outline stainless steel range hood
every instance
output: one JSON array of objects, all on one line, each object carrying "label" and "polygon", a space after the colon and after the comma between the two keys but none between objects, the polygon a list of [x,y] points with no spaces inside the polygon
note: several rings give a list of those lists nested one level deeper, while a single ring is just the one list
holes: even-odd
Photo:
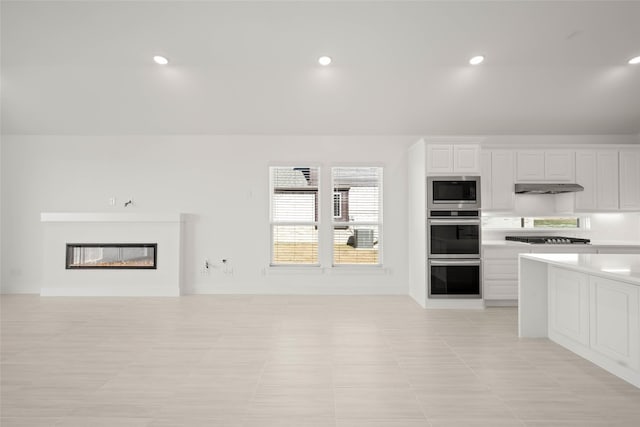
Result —
[{"label": "stainless steel range hood", "polygon": [[520,184],[515,184],[515,194],[554,194],[583,191],[584,187],[578,184],[572,183],[524,183]]}]

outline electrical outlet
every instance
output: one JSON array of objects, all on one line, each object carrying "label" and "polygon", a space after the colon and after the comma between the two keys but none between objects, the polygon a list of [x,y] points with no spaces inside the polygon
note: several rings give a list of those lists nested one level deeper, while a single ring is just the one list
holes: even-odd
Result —
[{"label": "electrical outlet", "polygon": [[210,275],[211,265],[208,259],[206,258],[205,258],[200,271],[201,276],[208,276]]}]

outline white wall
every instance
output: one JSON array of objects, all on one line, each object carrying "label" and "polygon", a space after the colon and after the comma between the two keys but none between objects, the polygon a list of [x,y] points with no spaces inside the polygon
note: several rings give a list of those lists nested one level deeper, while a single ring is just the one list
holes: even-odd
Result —
[{"label": "white wall", "polygon": [[[2,266],[2,292],[39,292],[43,281],[42,270],[43,225],[40,221],[40,212],[112,212],[125,211],[123,204],[130,196],[135,202],[127,211],[138,212],[181,212],[186,213],[184,267],[184,288],[187,292],[208,293],[359,293],[408,294],[406,228],[407,148],[418,137],[246,136],[5,136],[2,147]],[[269,197],[268,164],[298,164],[312,163],[323,166],[372,164],[384,166],[384,270],[377,274],[355,273],[339,269],[330,269],[314,274],[275,274],[266,269],[269,263],[269,234],[268,211]],[[234,275],[224,274],[221,268],[214,268],[209,276],[201,276],[200,270],[205,257],[216,263],[225,258],[230,260]],[[117,199],[116,207],[109,206],[108,201],[114,195]]]}]

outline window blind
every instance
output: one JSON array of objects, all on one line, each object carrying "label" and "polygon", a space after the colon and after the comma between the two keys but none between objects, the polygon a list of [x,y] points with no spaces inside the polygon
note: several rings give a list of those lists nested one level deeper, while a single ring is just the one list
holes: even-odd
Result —
[{"label": "window blind", "polygon": [[[334,194],[333,243],[333,265],[346,264],[380,264],[381,235],[382,223],[382,167],[333,167],[332,172],[332,183]],[[339,194],[340,211],[338,216],[337,214],[335,194]]]},{"label": "window blind", "polygon": [[313,265],[318,264],[318,210],[319,172],[317,167],[270,167],[271,196],[271,265],[295,264],[300,265]]}]

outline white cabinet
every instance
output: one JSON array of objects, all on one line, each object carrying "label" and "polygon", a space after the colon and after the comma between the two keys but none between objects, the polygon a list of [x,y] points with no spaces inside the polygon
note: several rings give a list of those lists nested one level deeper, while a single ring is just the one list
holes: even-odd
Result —
[{"label": "white cabinet", "polygon": [[518,151],[516,157],[517,181],[541,181],[545,180],[544,155],[544,151]]},{"label": "white cabinet", "polygon": [[[548,337],[556,343],[585,358],[613,374],[640,388],[640,283],[633,277],[620,276],[601,270],[601,264],[615,262],[611,255],[604,255],[577,265],[565,264],[559,257],[547,264],[538,260],[521,259],[520,269],[526,273],[519,278],[523,299],[519,312],[519,336]],[[623,261],[623,265],[632,266],[633,262],[628,264]]]},{"label": "white cabinet", "polygon": [[591,311],[590,328],[590,344],[592,349],[604,355],[618,364],[636,369],[640,369],[640,351],[639,302],[639,287],[633,285],[598,277],[590,276],[590,307]]},{"label": "white cabinet", "polygon": [[557,338],[559,334],[583,345],[589,346],[589,277],[585,274],[550,266],[548,272],[548,305],[549,335],[551,339]]},{"label": "white cabinet", "polygon": [[483,291],[484,299],[488,301],[493,300],[518,300],[518,255],[522,253],[530,253],[529,247],[496,247],[486,246],[483,250]]},{"label": "white cabinet", "polygon": [[479,156],[480,150],[479,145],[471,144],[455,144],[453,147],[453,168],[452,172],[464,174],[478,174],[480,170],[479,163]]},{"label": "white cabinet", "polygon": [[479,156],[480,150],[478,144],[427,144],[426,149],[426,155],[427,175],[434,175],[442,174],[447,175],[454,174],[467,175],[471,174],[475,175],[479,174],[480,170]]},{"label": "white cabinet", "polygon": [[493,185],[492,174],[492,152],[487,150],[482,150],[480,154],[481,184],[481,204],[483,210],[492,210],[492,189]]},{"label": "white cabinet", "polygon": [[[525,253],[594,253],[598,252],[596,247],[588,245],[583,246],[579,245],[550,245],[504,246],[494,246],[488,245],[483,247],[483,291],[484,299],[488,301],[495,300],[518,300],[518,255]],[[619,249],[620,253],[629,247]]]},{"label": "white cabinet", "polygon": [[483,150],[481,154],[481,170],[482,210],[506,211],[510,211],[514,209],[514,182],[514,154],[512,150],[493,150],[487,151]]},{"label": "white cabinet", "polygon": [[619,172],[620,186],[620,210],[640,210],[640,150],[632,150],[621,150],[619,154],[619,160],[620,168]]},{"label": "white cabinet", "polygon": [[574,153],[571,151],[545,151],[545,179],[551,181],[574,181],[575,177],[574,168]]},{"label": "white cabinet", "polygon": [[576,154],[576,182],[584,187],[584,191],[575,193],[575,209],[581,211],[591,211],[618,210],[619,206],[618,191],[618,154],[617,150],[604,150],[592,151],[578,151]]},{"label": "white cabinet", "polygon": [[557,182],[573,182],[575,177],[574,166],[574,152],[565,150],[519,150],[516,154],[516,178],[518,182],[538,182],[542,181]]},{"label": "white cabinet", "polygon": [[429,144],[426,151],[427,173],[430,174],[448,174],[453,172],[453,145],[449,144]]}]

